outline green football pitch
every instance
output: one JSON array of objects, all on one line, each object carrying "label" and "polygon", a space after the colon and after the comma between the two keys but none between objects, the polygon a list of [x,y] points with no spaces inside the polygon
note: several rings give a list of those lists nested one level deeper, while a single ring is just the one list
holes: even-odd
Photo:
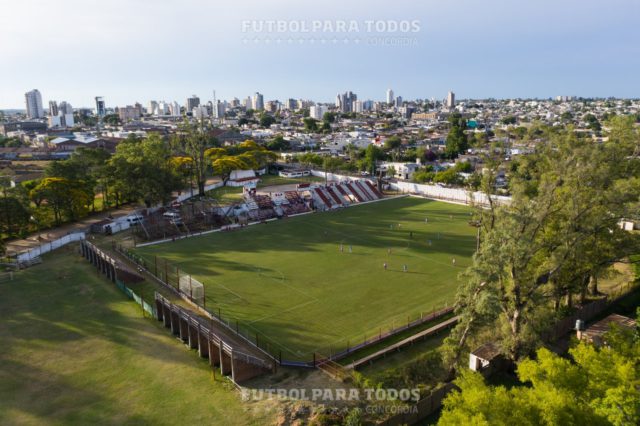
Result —
[{"label": "green football pitch", "polygon": [[218,312],[252,336],[259,332],[261,339],[266,339],[273,354],[282,353],[283,358],[309,361],[315,353],[326,355],[339,351],[414,320],[425,314],[452,304],[461,271],[469,265],[476,245],[476,229],[469,225],[471,209],[464,206],[415,198],[405,197],[351,207],[337,211],[304,215],[252,226],[232,232],[220,232],[172,242],[138,248],[136,252],[152,263],[155,256],[166,259],[204,284],[207,309]]}]

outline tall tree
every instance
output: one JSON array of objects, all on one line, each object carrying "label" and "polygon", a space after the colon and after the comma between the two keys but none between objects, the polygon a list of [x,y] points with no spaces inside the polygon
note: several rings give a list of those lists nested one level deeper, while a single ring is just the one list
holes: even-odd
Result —
[{"label": "tall tree", "polygon": [[27,228],[29,223],[30,213],[28,199],[26,198],[21,186],[12,188],[8,178],[4,177],[0,177],[0,235],[4,234],[8,236],[16,235]]},{"label": "tall tree", "polygon": [[[571,306],[573,296],[583,296],[591,280],[615,262],[628,261],[628,256],[640,251],[637,235],[622,230],[619,225],[621,218],[636,217],[640,191],[640,160],[635,153],[640,140],[627,122],[614,124],[608,145],[598,144],[589,139],[578,139],[571,129],[540,143],[536,153],[526,157],[519,163],[510,177],[512,201],[498,206],[491,198],[489,209],[480,208],[475,212],[481,225],[480,246],[458,292],[456,309],[462,318],[447,341],[454,362],[464,353],[469,335],[491,327],[506,354],[514,361],[532,352],[539,344],[540,336],[554,319],[563,300],[567,306]],[[483,185],[486,193],[491,193],[493,173],[486,173]]]},{"label": "tall tree", "polygon": [[461,153],[465,152],[468,148],[468,144],[467,137],[464,131],[466,128],[466,122],[459,113],[453,113],[449,118],[450,129],[446,139],[445,152],[449,158],[456,158]]},{"label": "tall tree", "polygon": [[55,224],[60,225],[63,219],[71,220],[75,220],[85,214],[92,201],[91,194],[86,191],[86,187],[81,182],[59,177],[46,177],[39,182],[31,191],[30,196],[39,200],[39,204],[44,201],[47,207],[51,209],[53,213]]},{"label": "tall tree", "polygon": [[168,201],[173,190],[180,189],[180,181],[170,161],[170,151],[158,134],[153,134],[141,141],[135,140],[125,140],[118,145],[115,153],[108,162],[110,174],[112,178],[114,191],[121,197],[130,201],[135,201],[142,199],[146,206],[150,208],[153,204]]},{"label": "tall tree", "polygon": [[196,123],[190,123],[186,116],[180,128],[180,132],[172,139],[172,146],[176,154],[180,155],[184,154],[191,159],[190,169],[194,180],[197,186],[199,196],[205,196],[206,173],[210,164],[205,154],[206,150],[214,145],[214,140],[210,135],[210,128],[201,120]]}]

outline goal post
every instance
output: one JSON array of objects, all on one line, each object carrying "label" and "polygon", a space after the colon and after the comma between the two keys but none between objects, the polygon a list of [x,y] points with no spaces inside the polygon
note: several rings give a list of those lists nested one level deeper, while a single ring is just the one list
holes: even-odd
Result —
[{"label": "goal post", "polygon": [[191,276],[191,275],[180,272],[179,279],[179,288],[182,293],[188,296],[196,303],[202,307],[204,303],[204,288],[203,284]]}]

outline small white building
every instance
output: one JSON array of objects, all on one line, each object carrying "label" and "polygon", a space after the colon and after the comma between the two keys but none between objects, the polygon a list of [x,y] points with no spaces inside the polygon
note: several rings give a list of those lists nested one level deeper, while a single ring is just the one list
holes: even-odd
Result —
[{"label": "small white building", "polygon": [[492,364],[501,354],[499,348],[495,342],[488,342],[471,352],[469,356],[469,368],[474,371],[479,372],[488,371]]},{"label": "small white building", "polygon": [[257,184],[259,178],[256,174],[254,170],[235,170],[231,172],[229,180],[226,182],[226,186],[235,187],[239,187],[244,186],[248,184]]},{"label": "small white building", "polygon": [[412,163],[390,162],[384,162],[378,165],[378,170],[382,171],[386,173],[389,169],[393,168],[395,171],[393,177],[398,179],[405,180],[410,180],[413,178],[413,174],[422,166],[418,163]]}]

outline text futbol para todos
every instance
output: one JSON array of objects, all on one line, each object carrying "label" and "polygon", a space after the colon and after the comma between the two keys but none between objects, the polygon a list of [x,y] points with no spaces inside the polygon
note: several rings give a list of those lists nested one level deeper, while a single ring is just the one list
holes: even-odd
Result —
[{"label": "text futbol para todos", "polygon": [[242,20],[242,32],[267,33],[358,33],[362,32],[369,33],[415,33],[419,32],[421,28],[421,24],[419,20],[364,20],[360,21],[354,20],[313,20],[309,21],[305,20]]}]

